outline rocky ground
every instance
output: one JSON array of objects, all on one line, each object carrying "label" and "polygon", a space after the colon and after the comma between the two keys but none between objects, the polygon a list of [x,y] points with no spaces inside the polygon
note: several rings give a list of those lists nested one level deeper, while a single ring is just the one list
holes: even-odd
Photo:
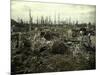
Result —
[{"label": "rocky ground", "polygon": [[35,29],[35,30],[25,34],[21,34],[20,46],[18,47],[15,46],[14,43],[18,42],[12,39],[12,44],[17,48],[13,48],[12,46],[11,55],[12,55],[11,62],[13,65],[17,74],[32,73],[52,72],[63,71],[69,71],[80,70],[84,70],[95,69],[96,68],[95,63],[95,36],[92,36],[92,42],[90,45],[87,40],[86,42],[78,40],[76,40],[80,37],[75,38],[71,37],[71,39],[67,39],[68,37],[68,36],[65,31],[61,32],[60,33],[60,28],[59,30],[49,31],[51,30],[46,31],[40,30]]}]

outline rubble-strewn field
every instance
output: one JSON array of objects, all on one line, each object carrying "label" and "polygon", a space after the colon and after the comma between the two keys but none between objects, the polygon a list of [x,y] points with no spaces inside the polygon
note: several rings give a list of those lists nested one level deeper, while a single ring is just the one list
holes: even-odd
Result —
[{"label": "rubble-strewn field", "polygon": [[[29,32],[12,32],[11,35],[11,62],[13,66],[16,70],[16,74],[33,73],[49,72],[66,71],[80,70],[84,70],[95,69],[96,68],[95,61],[95,49],[96,39],[95,33],[90,35],[89,36],[90,32],[85,31],[79,28],[81,30],[74,29],[76,28],[58,27],[47,27],[43,26],[45,27],[35,27]],[[79,32],[74,32],[77,31]]]}]

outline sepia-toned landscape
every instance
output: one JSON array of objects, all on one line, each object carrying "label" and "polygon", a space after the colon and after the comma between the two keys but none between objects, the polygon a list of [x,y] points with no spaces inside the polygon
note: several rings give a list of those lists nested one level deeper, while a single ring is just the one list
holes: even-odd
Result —
[{"label": "sepia-toned landscape", "polygon": [[11,1],[11,73],[21,74],[34,73],[54,72],[69,71],[85,70],[89,70],[96,69],[96,18],[96,6],[94,5],[87,5],[67,4],[47,3],[37,2],[33,2],[15,1]]}]

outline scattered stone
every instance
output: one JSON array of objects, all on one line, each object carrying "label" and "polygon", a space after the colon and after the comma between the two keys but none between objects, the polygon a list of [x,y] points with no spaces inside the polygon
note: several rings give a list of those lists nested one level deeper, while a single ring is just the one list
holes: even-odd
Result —
[{"label": "scattered stone", "polygon": [[52,47],[52,53],[57,54],[64,54],[66,52],[67,48],[64,43],[60,41],[56,41],[56,43],[55,41]]}]

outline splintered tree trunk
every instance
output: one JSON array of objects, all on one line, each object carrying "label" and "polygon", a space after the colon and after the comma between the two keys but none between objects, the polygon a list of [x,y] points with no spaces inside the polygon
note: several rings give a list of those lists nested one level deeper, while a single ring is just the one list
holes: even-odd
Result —
[{"label": "splintered tree trunk", "polygon": [[31,15],[31,10],[29,10],[29,17],[30,21],[29,19],[30,24],[29,25],[29,33],[31,31],[32,21],[33,19]]}]

